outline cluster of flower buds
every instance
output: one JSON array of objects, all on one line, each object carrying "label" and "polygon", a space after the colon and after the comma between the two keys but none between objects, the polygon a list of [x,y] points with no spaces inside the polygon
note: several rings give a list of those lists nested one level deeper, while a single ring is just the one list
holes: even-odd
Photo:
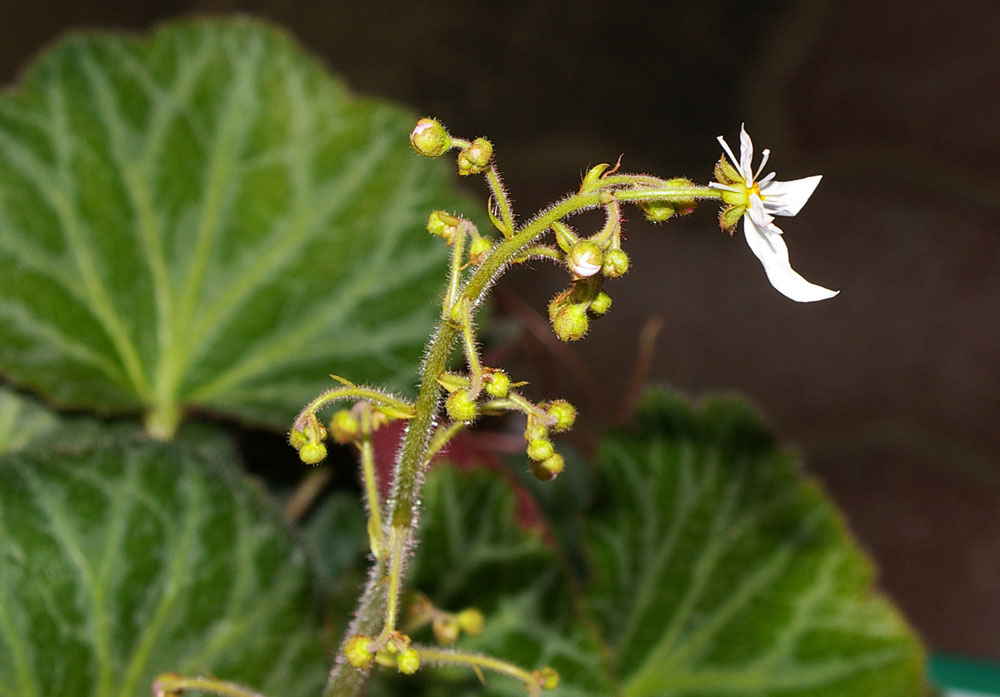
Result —
[{"label": "cluster of flower buds", "polygon": [[448,246],[454,245],[459,232],[460,226],[471,238],[467,250],[468,263],[477,266],[483,262],[492,250],[494,246],[493,241],[479,233],[478,228],[470,221],[452,215],[444,211],[436,210],[429,215],[426,227],[429,233],[444,239]]},{"label": "cluster of flower buds", "polygon": [[289,434],[289,443],[298,451],[300,460],[306,464],[316,465],[323,461],[327,455],[326,441],[328,437],[338,444],[344,445],[359,442],[362,435],[360,409],[371,408],[371,430],[374,431],[393,420],[411,418],[412,414],[393,407],[388,404],[376,404],[365,401],[358,401],[352,408],[338,410],[332,415],[328,427],[321,424],[315,412],[308,412],[296,422]]},{"label": "cluster of flower buds", "polygon": [[436,642],[442,645],[450,645],[455,643],[462,632],[470,636],[475,636],[482,633],[485,625],[485,618],[479,609],[472,607],[466,608],[456,613],[449,612],[435,607],[425,595],[417,593],[414,597],[409,607],[408,630],[413,631],[430,623]]},{"label": "cluster of flower buds", "polygon": [[451,137],[441,123],[432,118],[421,118],[411,132],[410,139],[412,146],[416,152],[426,157],[439,157],[454,147],[460,148],[457,157],[458,174],[463,175],[480,174],[488,168],[493,155],[493,145],[486,139],[481,137],[471,141]]},{"label": "cluster of flower buds", "polygon": [[566,400],[554,400],[536,405],[528,414],[524,435],[526,443],[526,451],[531,462],[531,470],[536,479],[543,481],[550,481],[560,474],[566,466],[563,456],[556,452],[549,433],[560,433],[569,430],[575,422],[577,413],[575,408]]},{"label": "cluster of flower buds", "polygon": [[293,426],[289,436],[289,443],[298,451],[300,459],[304,464],[316,465],[323,461],[328,453],[324,442],[327,437],[328,431],[319,421],[314,413],[310,413],[306,418],[304,426],[300,428]]},{"label": "cluster of flower buds", "polygon": [[555,449],[549,434],[566,432],[573,426],[577,414],[576,410],[568,401],[560,399],[535,404],[510,389],[525,383],[511,383],[509,376],[500,369],[484,368],[481,390],[478,394],[474,391],[469,377],[446,372],[438,378],[438,382],[449,394],[445,404],[446,413],[455,422],[469,423],[477,419],[482,412],[497,413],[513,410],[524,412],[527,416],[524,437],[533,475],[539,480],[546,481],[552,480],[563,471],[565,464],[563,457]]},{"label": "cluster of flower buds", "polygon": [[419,652],[411,646],[409,637],[398,632],[393,632],[389,639],[381,647],[375,648],[373,638],[362,635],[354,635],[345,642],[343,649],[344,655],[349,665],[360,670],[367,670],[376,659],[381,665],[390,665],[395,664],[399,672],[408,675],[416,673],[420,666],[421,661]]}]

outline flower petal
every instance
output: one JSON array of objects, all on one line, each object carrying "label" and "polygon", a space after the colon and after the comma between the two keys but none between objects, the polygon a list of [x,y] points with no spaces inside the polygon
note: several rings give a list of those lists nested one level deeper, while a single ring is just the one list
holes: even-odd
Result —
[{"label": "flower petal", "polygon": [[754,173],[752,168],[753,146],[751,138],[745,129],[745,124],[741,124],[740,143],[741,143],[740,154],[740,170],[748,187],[754,182]]},{"label": "flower petal", "polygon": [[787,297],[798,302],[811,302],[827,299],[836,295],[840,292],[834,291],[809,282],[791,268],[787,249],[779,229],[772,224],[760,226],[755,223],[749,214],[744,219],[744,234],[752,251],[762,264],[772,286]]},{"label": "flower petal", "polygon": [[786,182],[776,181],[761,182],[759,189],[764,202],[764,206],[769,214],[783,216],[793,216],[797,214],[809,199],[821,180],[822,174]]}]

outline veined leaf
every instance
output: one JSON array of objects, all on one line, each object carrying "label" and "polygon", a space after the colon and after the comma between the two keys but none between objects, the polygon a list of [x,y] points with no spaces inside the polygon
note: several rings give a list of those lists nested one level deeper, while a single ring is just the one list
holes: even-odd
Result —
[{"label": "veined leaf", "polygon": [[27,70],[20,84],[0,97],[0,351],[0,372],[57,403],[107,412],[144,412],[152,432],[171,435],[183,410],[204,409],[284,429],[303,403],[327,386],[328,372],[409,389],[421,346],[434,321],[446,250],[422,230],[429,209],[452,206],[447,165],[413,155],[406,138],[415,116],[392,106],[353,97],[285,34],[257,21],[236,20],[171,23],[144,40],[116,34],[73,35],[48,50]]},{"label": "veined leaf", "polygon": [[[556,555],[533,533],[517,529],[514,497],[505,480],[486,471],[465,475],[443,468],[429,474],[421,540],[410,581],[447,610],[478,604],[487,614],[485,634],[460,640],[459,647],[482,651],[530,669],[552,664],[563,678],[552,697],[915,697],[924,695],[922,648],[891,603],[873,591],[874,571],[819,488],[801,476],[793,459],[777,450],[773,437],[747,407],[735,400],[711,401],[698,412],[681,399],[654,392],[648,397],[632,430],[618,432],[603,439],[597,463],[598,501],[575,513],[584,517],[581,529],[563,503],[545,508],[561,512],[550,524],[576,533],[587,560],[588,574],[572,582],[562,564],[576,549]],[[412,680],[393,683],[411,694],[472,696],[483,691],[465,672],[429,668],[417,688]],[[489,694],[524,695],[518,681],[487,675]],[[555,535],[564,545],[573,534]],[[561,487],[561,478],[546,486]]]},{"label": "veined leaf", "polygon": [[805,695],[812,697],[914,697],[923,694],[921,647],[894,608],[873,590],[874,570],[846,532],[842,520],[815,484],[802,479],[792,458],[777,451],[771,436],[748,409],[736,400],[709,402],[699,414],[679,399],[652,392],[639,415],[640,429],[606,438],[601,449],[599,468],[605,479],[603,504],[589,514],[585,544],[590,551],[592,573],[585,596],[589,614],[601,628],[613,662],[613,669],[623,697],[677,696],[746,697]]},{"label": "veined leaf", "polygon": [[34,449],[0,458],[0,666],[0,696],[45,697],[52,695],[93,695],[97,697],[131,697],[148,694],[153,677],[164,671],[213,674],[275,694],[306,697],[319,693],[326,674],[317,595],[310,565],[262,494],[237,474],[181,446],[136,441],[98,447]]}]

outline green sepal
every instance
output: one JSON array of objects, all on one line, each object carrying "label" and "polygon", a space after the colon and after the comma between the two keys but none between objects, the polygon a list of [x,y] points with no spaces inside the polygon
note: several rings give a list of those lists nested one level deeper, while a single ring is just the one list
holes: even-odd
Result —
[{"label": "green sepal", "polygon": [[743,176],[729,161],[724,154],[716,164],[714,168],[714,175],[717,181],[726,186],[741,185],[745,184]]},{"label": "green sepal", "polygon": [[721,210],[719,216],[719,222],[721,229],[733,235],[735,227],[747,210],[746,205],[731,205]]}]

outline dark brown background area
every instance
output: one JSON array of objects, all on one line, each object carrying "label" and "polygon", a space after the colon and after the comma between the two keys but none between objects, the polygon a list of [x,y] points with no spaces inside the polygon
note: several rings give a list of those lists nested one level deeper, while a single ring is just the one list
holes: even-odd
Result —
[{"label": "dark brown background area", "polygon": [[[626,169],[707,181],[719,152],[714,136],[723,132],[733,144],[743,120],[758,146],[773,148],[771,164],[783,180],[823,172],[825,180],[801,215],[783,224],[795,267],[811,280],[843,291],[839,298],[812,305],[797,305],[773,291],[742,239],[719,233],[711,207],[664,226],[651,226],[633,211],[627,231],[633,271],[608,287],[616,306],[572,352],[589,366],[585,380],[566,379],[556,386],[570,397],[597,390],[610,410],[633,368],[637,333],[654,314],[663,322],[652,366],[652,377],[694,394],[728,388],[750,395],[843,507],[851,526],[882,567],[882,585],[900,603],[933,648],[1000,659],[1000,399],[1000,146],[997,94],[1000,84],[1000,4],[981,0],[701,3],[520,2],[469,4],[448,0],[435,3],[226,1],[7,2],[0,2],[0,78],[9,83],[32,55],[67,29],[81,26],[146,29],[167,17],[245,10],[283,24],[359,92],[398,100],[442,119],[457,135],[489,135],[521,216],[574,188],[587,165],[624,157]],[[540,265],[540,273],[516,272],[499,290],[543,315],[546,299],[566,282],[565,273]]]}]

